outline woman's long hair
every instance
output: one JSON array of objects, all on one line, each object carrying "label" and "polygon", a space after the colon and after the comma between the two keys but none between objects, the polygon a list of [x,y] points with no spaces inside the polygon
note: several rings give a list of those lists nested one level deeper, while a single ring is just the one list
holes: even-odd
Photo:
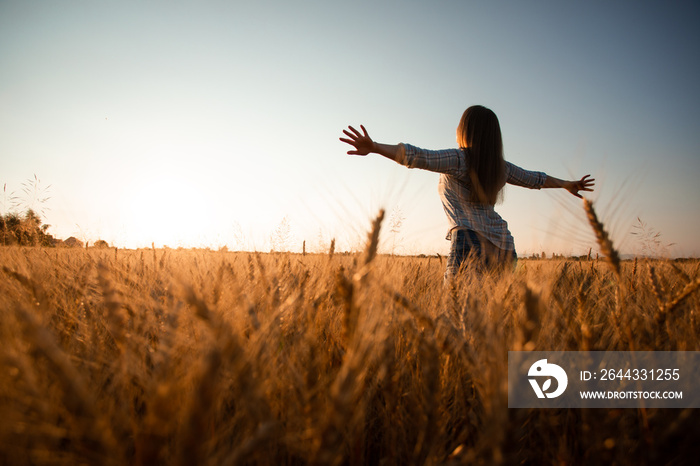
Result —
[{"label": "woman's long hair", "polygon": [[471,192],[471,201],[477,203],[495,205],[499,199],[499,194],[505,184],[505,164],[501,131],[498,119],[494,112],[485,107],[477,105],[467,108],[463,114],[457,130],[458,145],[467,153],[470,178],[472,187]]}]

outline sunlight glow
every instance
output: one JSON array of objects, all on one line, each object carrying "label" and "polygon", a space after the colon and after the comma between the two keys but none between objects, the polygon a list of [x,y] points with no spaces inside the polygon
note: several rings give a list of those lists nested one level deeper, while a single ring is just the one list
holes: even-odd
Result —
[{"label": "sunlight glow", "polygon": [[137,177],[130,186],[125,204],[127,210],[124,214],[127,241],[131,247],[149,246],[153,242],[156,246],[187,247],[208,235],[208,219],[212,219],[211,205],[200,188],[192,186],[183,175],[172,173],[161,173],[156,175]]}]

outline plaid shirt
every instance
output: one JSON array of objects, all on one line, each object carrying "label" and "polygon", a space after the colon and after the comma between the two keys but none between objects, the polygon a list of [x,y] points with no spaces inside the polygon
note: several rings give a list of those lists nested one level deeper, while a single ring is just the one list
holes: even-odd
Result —
[{"label": "plaid shirt", "polygon": [[[514,251],[514,241],[506,223],[494,209],[493,205],[478,204],[470,201],[471,191],[471,183],[468,172],[468,158],[462,149],[427,150],[403,143],[399,145],[400,151],[398,161],[410,168],[418,168],[440,173],[438,190],[449,224],[447,239],[450,239],[452,231],[458,227],[463,227],[476,231],[485,237],[494,245],[506,251]],[[548,176],[544,172],[527,171],[506,161],[506,183],[533,189],[540,189]]]}]

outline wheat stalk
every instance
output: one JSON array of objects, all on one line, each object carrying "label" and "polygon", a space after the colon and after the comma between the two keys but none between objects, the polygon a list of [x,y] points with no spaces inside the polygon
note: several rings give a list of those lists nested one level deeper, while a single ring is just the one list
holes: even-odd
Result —
[{"label": "wheat stalk", "polygon": [[380,229],[385,213],[384,209],[381,209],[378,215],[372,223],[372,227],[368,235],[368,240],[365,248],[361,266],[359,271],[354,275],[353,280],[358,283],[363,282],[369,272],[371,263],[377,255]]},{"label": "wheat stalk", "polygon": [[688,283],[671,301],[667,302],[664,306],[664,312],[668,314],[675,310],[677,306],[678,306],[694,292],[700,287],[700,278],[696,278],[695,280]]},{"label": "wheat stalk", "polygon": [[592,203],[588,200],[584,198],[584,207],[586,211],[589,222],[596,236],[596,239],[601,251],[605,256],[607,262],[619,280],[621,274],[620,265],[620,258],[618,253],[609,237],[609,235],[605,229],[603,224],[599,221]]}]

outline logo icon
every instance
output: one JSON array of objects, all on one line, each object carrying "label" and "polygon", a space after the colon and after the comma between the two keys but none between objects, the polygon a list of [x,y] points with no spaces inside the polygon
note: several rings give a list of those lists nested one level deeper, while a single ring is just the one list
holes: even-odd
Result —
[{"label": "logo icon", "polygon": [[[535,362],[530,368],[528,372],[528,377],[548,377],[541,387],[536,379],[532,378],[528,379],[534,390],[538,398],[555,398],[561,395],[566,389],[568,382],[568,378],[566,372],[559,366],[555,364],[547,363],[547,359],[542,359]],[[557,383],[556,391],[548,392],[551,387],[552,378],[556,379]]]}]

